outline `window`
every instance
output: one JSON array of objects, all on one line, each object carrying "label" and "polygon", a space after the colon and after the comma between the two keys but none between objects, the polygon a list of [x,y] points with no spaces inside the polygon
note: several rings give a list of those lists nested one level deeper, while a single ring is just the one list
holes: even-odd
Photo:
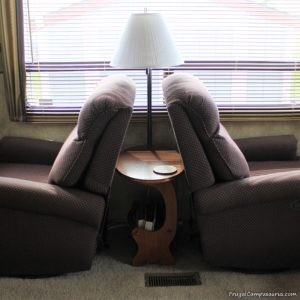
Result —
[{"label": "window", "polygon": [[146,104],[146,76],[144,70],[120,70],[111,68],[108,63],[114,52],[123,27],[131,13],[143,12],[146,5],[149,12],[160,12],[164,17],[185,63],[177,68],[153,70],[153,102],[154,110],[165,111],[160,83],[168,72],[189,72],[199,77],[207,86],[221,110],[223,116],[251,117],[300,116],[300,0],[189,0],[185,1],[171,0],[138,1],[128,0],[23,0],[25,59],[27,79],[27,92],[26,107],[29,116],[42,115],[76,114],[90,92],[101,78],[115,72],[123,73],[133,78],[137,85],[137,95],[135,105],[135,111],[144,111]]}]

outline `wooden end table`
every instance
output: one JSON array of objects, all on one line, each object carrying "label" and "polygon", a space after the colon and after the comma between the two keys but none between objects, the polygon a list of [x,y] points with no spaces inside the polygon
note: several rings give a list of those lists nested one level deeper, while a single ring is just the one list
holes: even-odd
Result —
[{"label": "wooden end table", "polygon": [[[117,164],[117,171],[128,179],[138,183],[154,187],[159,190],[163,197],[165,206],[165,218],[163,226],[159,229],[155,231],[147,231],[141,228],[133,228],[132,235],[138,246],[138,250],[132,262],[133,266],[139,266],[148,263],[158,263],[168,265],[174,263],[174,258],[170,251],[170,244],[175,236],[177,224],[177,208],[176,197],[172,182],[175,177],[182,173],[184,169],[182,160],[180,155],[177,151],[163,150],[156,151],[148,150],[139,151],[135,150],[122,152],[119,157]],[[170,165],[176,167],[177,171],[173,174],[163,175],[155,173],[152,168],[162,165]]]}]

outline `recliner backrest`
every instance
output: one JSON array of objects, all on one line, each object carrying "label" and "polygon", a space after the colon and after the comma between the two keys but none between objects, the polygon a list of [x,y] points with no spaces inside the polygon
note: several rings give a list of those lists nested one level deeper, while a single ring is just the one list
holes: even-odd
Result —
[{"label": "recliner backrest", "polygon": [[[229,135],[227,131],[220,122],[218,108],[204,85],[200,81],[199,79],[189,74],[173,74],[164,79],[163,84],[163,90],[171,121],[176,135],[178,134],[178,127],[181,121],[180,118],[174,116],[173,111],[175,105],[180,106],[187,116],[196,135],[204,149],[207,158],[217,181],[229,181],[242,178],[249,176],[249,168],[246,160],[238,147]],[[190,151],[190,145],[182,142],[183,146],[179,147],[183,155],[193,155],[195,161],[201,158]],[[201,173],[210,172],[207,168]],[[190,166],[185,165],[188,173]],[[176,137],[185,140],[185,136]],[[185,146],[189,149],[184,150]]]},{"label": "recliner backrest", "polygon": [[135,95],[135,86],[132,80],[122,75],[108,76],[100,82],[84,104],[79,115],[77,124],[64,143],[55,161],[49,174],[49,182],[63,186],[71,187],[75,186],[80,182],[89,191],[102,194],[106,194],[110,185],[114,171],[116,162],[132,112]]},{"label": "recliner backrest", "polygon": [[168,110],[173,129],[175,133],[175,137],[182,157],[185,168],[185,172],[190,191],[192,192],[211,186],[215,183],[215,178],[204,150],[202,144],[199,139],[185,111],[180,102],[175,102],[168,105]]}]

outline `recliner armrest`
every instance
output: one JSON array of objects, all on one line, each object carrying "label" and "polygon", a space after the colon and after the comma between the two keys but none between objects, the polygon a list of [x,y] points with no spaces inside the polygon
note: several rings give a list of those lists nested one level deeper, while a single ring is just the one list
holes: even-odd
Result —
[{"label": "recliner armrest", "polygon": [[244,155],[247,161],[288,161],[297,160],[297,140],[294,135],[279,135],[277,136],[273,136],[255,137],[238,139],[234,140]]},{"label": "recliner armrest", "polygon": [[16,137],[4,137],[0,142],[0,162],[13,163],[43,164],[48,165],[52,165],[63,143],[58,142],[36,139],[32,138]]}]

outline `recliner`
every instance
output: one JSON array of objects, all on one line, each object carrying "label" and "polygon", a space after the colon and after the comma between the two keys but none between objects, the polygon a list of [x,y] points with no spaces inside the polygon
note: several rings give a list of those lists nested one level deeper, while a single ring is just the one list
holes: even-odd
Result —
[{"label": "recliner", "polygon": [[79,115],[77,124],[61,148],[59,143],[32,139],[7,137],[2,139],[0,145],[0,275],[19,276],[27,276],[52,275],[89,269],[96,251],[97,238],[103,222],[107,205],[107,201],[116,163],[129,122],[132,112],[135,95],[135,87],[131,79],[124,76],[118,75],[108,77],[102,80],[84,104]]},{"label": "recliner", "polygon": [[[168,111],[185,167],[187,179],[192,196],[200,237],[203,256],[206,261],[213,265],[224,267],[258,270],[265,270],[300,267],[300,166],[296,160],[288,163],[269,162],[254,163],[256,170],[252,171],[243,154],[220,122],[218,110],[216,105],[206,88],[197,77],[187,74],[173,74],[163,80],[163,91]],[[259,170],[263,170],[262,175],[258,176],[251,176]],[[291,144],[296,145],[293,138]],[[287,155],[295,159],[295,155]],[[271,170],[265,170],[268,165]],[[281,171],[279,166],[284,167]],[[240,143],[245,146],[245,142]],[[299,170],[295,170],[296,165]]]}]

